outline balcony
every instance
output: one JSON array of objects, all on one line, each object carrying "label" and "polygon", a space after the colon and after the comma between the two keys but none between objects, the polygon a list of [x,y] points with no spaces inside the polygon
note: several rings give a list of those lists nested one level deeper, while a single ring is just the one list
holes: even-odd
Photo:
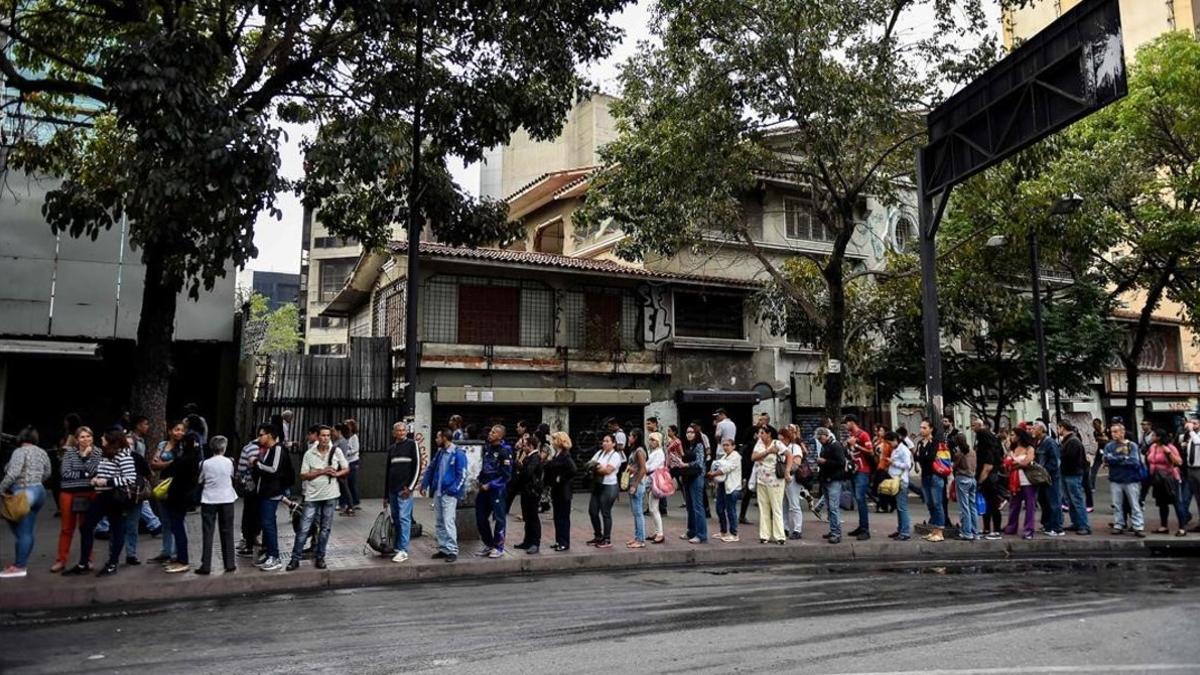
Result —
[{"label": "balcony", "polygon": [[[1200,394],[1200,373],[1180,372],[1142,372],[1138,378],[1138,394],[1148,396],[1161,395],[1192,396]],[[1126,376],[1126,371],[1113,369],[1107,372],[1105,379],[1106,390],[1112,394],[1123,394],[1127,393]]]}]

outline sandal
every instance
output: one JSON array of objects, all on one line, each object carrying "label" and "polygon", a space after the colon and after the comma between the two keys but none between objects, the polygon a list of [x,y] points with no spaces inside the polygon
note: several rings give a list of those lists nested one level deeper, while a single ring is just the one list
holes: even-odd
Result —
[{"label": "sandal", "polygon": [[634,549],[640,549],[645,548],[645,544],[641,542],[635,542],[637,541],[627,544],[627,548]]},{"label": "sandal", "polygon": [[661,534],[654,537],[650,542],[656,544],[661,544],[665,542],[665,537]]},{"label": "sandal", "polygon": [[1186,536],[1187,532],[1183,529],[1179,529],[1175,534],[1176,537],[1181,537]]}]

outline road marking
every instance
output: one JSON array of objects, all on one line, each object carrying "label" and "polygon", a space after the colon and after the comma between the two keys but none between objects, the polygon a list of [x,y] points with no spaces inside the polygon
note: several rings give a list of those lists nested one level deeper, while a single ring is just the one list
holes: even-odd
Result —
[{"label": "road marking", "polygon": [[1042,673],[1102,673],[1195,671],[1195,664],[1131,664],[1129,665],[1081,665],[1059,666],[1040,666],[989,668],[947,669],[931,670],[862,672],[850,673],[845,675],[1003,675],[1027,673],[1035,674]]}]

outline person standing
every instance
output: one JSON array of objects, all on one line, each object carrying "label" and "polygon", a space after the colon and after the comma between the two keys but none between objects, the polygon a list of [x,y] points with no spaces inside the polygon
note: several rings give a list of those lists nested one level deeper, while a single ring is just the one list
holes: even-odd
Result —
[{"label": "person standing", "polygon": [[681,480],[685,494],[685,503],[688,510],[687,529],[682,538],[693,544],[706,543],[708,538],[708,528],[704,510],[705,462],[705,447],[699,425],[693,422],[685,432],[686,443],[684,444],[681,458],[685,465],[681,469]]},{"label": "person standing", "polygon": [[[859,540],[870,540],[868,496],[874,467],[873,447],[869,433],[859,426],[857,417],[853,415],[846,415],[843,420],[847,431],[847,447],[854,462],[855,472],[853,479],[856,507],[858,514],[858,527],[847,534]],[[831,509],[836,505],[830,504]]]},{"label": "person standing", "polygon": [[921,474],[923,498],[930,514],[929,525],[932,531],[922,538],[933,543],[944,541],[943,531],[946,526],[946,519],[942,497],[945,493],[945,478],[934,471],[933,464],[937,461],[937,444],[933,436],[932,423],[927,419],[921,422],[915,458]]},{"label": "person standing", "polygon": [[958,538],[965,541],[975,541],[979,536],[979,517],[976,497],[977,489],[976,475],[978,459],[965,443],[957,443],[952,446],[952,467],[960,513],[960,530]]},{"label": "person standing", "polygon": [[[318,535],[314,555],[314,566],[318,569],[326,569],[325,558],[334,515],[340,493],[339,480],[349,473],[349,465],[342,451],[332,445],[332,428],[323,425],[319,430],[316,446],[306,451],[301,464],[300,475],[305,500],[301,527],[294,541],[292,553],[286,569],[293,572],[299,567],[306,535],[315,523],[318,527]],[[410,504],[408,512],[411,517],[411,485],[408,494]]]},{"label": "person standing", "polygon": [[237,466],[237,480],[235,484],[242,499],[241,533],[242,539],[236,551],[237,556],[254,558],[256,546],[262,529],[261,525],[260,506],[256,490],[256,480],[251,468],[252,460],[256,460],[261,450],[257,439],[247,444],[241,449]]},{"label": "person standing", "polygon": [[454,443],[467,439],[467,434],[464,428],[464,420],[461,415],[455,414],[450,417],[448,423],[452,436],[451,441]]},{"label": "person standing", "polygon": [[294,415],[292,410],[284,410],[280,416],[280,422],[276,430],[278,442],[282,443],[285,448],[289,448],[295,443],[294,426]]},{"label": "person standing", "polygon": [[200,575],[209,575],[211,570],[214,530],[219,529],[222,558],[225,573],[236,572],[236,564],[233,534],[233,521],[236,502],[238,498],[234,483],[235,467],[232,460],[226,456],[229,440],[223,436],[214,436],[209,443],[212,455],[201,463],[199,475],[201,489],[202,553],[201,566],[194,571]]},{"label": "person standing", "polygon": [[842,534],[840,504],[842,485],[846,478],[847,451],[828,428],[821,427],[815,430],[814,435],[821,448],[817,461],[819,466],[819,477],[828,507],[829,532],[824,536],[831,545],[841,543]]},{"label": "person standing", "polygon": [[[1189,490],[1190,497],[1195,499],[1197,506],[1197,515],[1200,515],[1200,420],[1190,418],[1185,425],[1183,437],[1184,481]],[[1200,532],[1200,524],[1189,531]],[[1190,506],[1190,499],[1184,502],[1185,506]]]},{"label": "person standing", "polygon": [[887,431],[884,438],[892,447],[887,470],[889,478],[897,478],[900,482],[900,488],[895,497],[895,508],[897,515],[897,530],[888,537],[899,541],[908,541],[911,537],[911,522],[908,511],[908,490],[909,476],[914,464],[913,456],[907,445],[901,442],[898,436],[893,432]]},{"label": "person standing", "polygon": [[429,469],[421,476],[420,491],[421,496],[430,495],[435,516],[435,524],[438,550],[432,555],[433,559],[442,559],[448,563],[455,563],[459,552],[456,517],[459,500],[465,495],[468,462],[465,452],[454,443],[451,428],[439,429],[435,437],[436,452],[430,463]]},{"label": "person standing", "polygon": [[504,440],[506,429],[501,425],[494,425],[489,431],[486,445],[482,452],[482,466],[478,477],[479,491],[476,497],[475,508],[476,522],[483,545],[476,555],[481,557],[502,558],[504,554],[507,510],[506,492],[513,475],[513,455],[511,447]]},{"label": "person standing", "polygon": [[1135,536],[1141,538],[1145,536],[1143,512],[1140,501],[1141,480],[1140,473],[1143,462],[1140,450],[1137,444],[1126,439],[1126,432],[1123,424],[1115,423],[1110,427],[1111,440],[1105,447],[1103,453],[1104,462],[1108,466],[1111,497],[1114,510],[1112,534],[1121,535],[1127,528],[1132,530]]},{"label": "person standing", "polygon": [[781,433],[782,441],[788,449],[789,463],[790,468],[785,478],[783,517],[785,533],[789,539],[798,540],[802,538],[803,516],[802,502],[810,498],[805,487],[801,484],[800,469],[805,460],[805,450],[798,426],[793,424],[785,427]]},{"label": "person standing", "polygon": [[1025,509],[1025,523],[1022,538],[1028,540],[1034,537],[1035,510],[1037,499],[1037,487],[1029,480],[1025,469],[1034,462],[1036,454],[1034,447],[1036,443],[1029,432],[1023,428],[1017,428],[1014,432],[1014,445],[1007,463],[1010,473],[1017,472],[1016,484],[1020,490],[1013,491],[1010,501],[1010,511],[1007,525],[1003,532],[1008,535],[1015,535],[1019,526],[1021,509]]},{"label": "person standing", "polygon": [[523,489],[520,498],[520,504],[524,529],[522,542],[513,548],[525,550],[527,554],[539,554],[542,532],[539,509],[544,483],[544,465],[541,449],[541,445],[533,434],[528,434],[522,447],[517,469]]},{"label": "person standing", "polygon": [[1092,422],[1092,432],[1096,447],[1096,452],[1091,461],[1088,479],[1085,484],[1086,489],[1085,493],[1087,512],[1091,514],[1094,510],[1094,494],[1097,486],[1096,482],[1100,469],[1103,464],[1103,450],[1109,441],[1108,433],[1102,420],[1095,417]]},{"label": "person standing", "polygon": [[51,475],[52,467],[48,454],[38,446],[39,438],[37,430],[29,425],[18,433],[16,439],[18,445],[5,468],[4,478],[0,480],[0,494],[13,494],[24,493],[30,510],[18,521],[9,523],[15,538],[15,562],[0,571],[0,578],[18,578],[27,576],[28,562],[33,549],[36,520],[41,509],[47,500],[47,492],[43,484]]},{"label": "person standing", "polygon": [[615,449],[620,453],[624,453],[627,443],[627,435],[622,429],[620,423],[614,418],[610,418],[607,423],[608,433],[612,434],[616,445]]},{"label": "person standing", "polygon": [[174,458],[162,472],[162,476],[171,480],[167,493],[165,505],[173,532],[175,558],[164,566],[165,571],[172,574],[185,572],[190,569],[190,565],[186,517],[188,512],[194,510],[196,492],[199,482],[199,467],[203,456],[198,432],[188,431],[176,449]]},{"label": "person standing", "polygon": [[649,452],[646,463],[646,470],[648,483],[651,487],[649,491],[649,507],[647,512],[653,519],[655,530],[650,542],[660,544],[665,541],[663,528],[661,507],[666,498],[657,497],[652,489],[653,477],[656,471],[666,465],[666,455],[662,443],[662,434],[656,430],[648,434],[647,440],[649,448]]},{"label": "person standing", "polygon": [[[60,489],[59,496],[61,519],[56,560],[51,569],[52,574],[64,571],[69,554],[74,533],[78,529],[81,540],[92,537],[91,532],[86,532],[88,513],[95,495],[91,480],[100,461],[100,455],[93,443],[93,432],[89,427],[80,425],[72,431],[69,441],[75,444],[66,446],[60,466]],[[90,571],[91,560],[83,561]]]},{"label": "person standing", "polygon": [[251,459],[251,469],[255,478],[255,493],[258,498],[264,553],[254,564],[263,571],[275,571],[283,568],[279,549],[277,515],[278,507],[286,492],[291,489],[294,478],[291,460],[286,449],[279,443],[276,428],[270,424],[263,424],[257,429],[260,453]]},{"label": "person standing", "polygon": [[721,448],[725,438],[728,438],[736,444],[736,425],[728,416],[727,411],[723,408],[718,408],[713,414],[715,426],[714,435],[714,447]]},{"label": "person standing", "polygon": [[[786,539],[782,510],[784,495],[784,485],[790,466],[790,456],[785,446],[778,441],[772,429],[768,427],[759,429],[757,441],[752,454],[752,459],[755,464],[755,478],[760,520],[759,525],[759,538],[761,544],[772,543],[784,544]],[[785,467],[781,472],[777,468],[780,463]]]},{"label": "person standing", "polygon": [[413,493],[416,488],[421,472],[419,443],[424,441],[419,437],[415,440],[409,437],[409,431],[407,422],[395,422],[393,426],[393,444],[387,449],[384,497],[384,508],[389,510],[393,520],[395,553],[392,562],[401,563],[409,560],[408,547],[410,542],[413,506]]},{"label": "person standing", "polygon": [[351,417],[343,422],[347,448],[344,453],[350,466],[350,472],[344,481],[345,485],[345,496],[348,501],[348,510],[351,515],[362,510],[358,486],[359,474],[361,470],[361,443],[358,422]]},{"label": "person standing", "polygon": [[1143,453],[1154,444],[1154,431],[1152,423],[1149,419],[1143,419],[1140,426],[1141,430],[1138,442],[1140,449]]},{"label": "person standing", "polygon": [[[180,446],[187,431],[186,425],[182,422],[177,422],[171,426],[167,438],[159,442],[150,457],[149,462],[152,473],[152,482],[156,485],[167,477],[166,472],[179,452]],[[166,564],[176,560],[175,550],[174,531],[165,499],[156,501],[162,529],[161,549],[160,554],[150,561]]]},{"label": "person standing", "polygon": [[1001,513],[1002,494],[1007,490],[1007,486],[1001,482],[1003,474],[1000,470],[1003,463],[1004,454],[997,437],[983,420],[977,417],[972,419],[971,425],[975,436],[975,448],[977,472],[977,487],[984,498],[986,510],[982,517],[980,533],[987,540],[997,540],[1001,538],[1000,532],[1002,528]]},{"label": "person standing", "polygon": [[644,506],[646,493],[649,488],[647,468],[647,455],[644,447],[640,442],[635,443],[631,440],[632,451],[627,460],[628,484],[628,492],[630,496],[630,508],[634,523],[634,537],[626,543],[627,548],[639,549],[644,548],[646,539]]},{"label": "person standing", "polygon": [[[103,438],[102,454],[90,482],[95,490],[96,497],[91,503],[81,547],[80,562],[76,567],[63,573],[76,575],[90,572],[93,540],[92,533],[102,517],[107,517],[114,525],[114,535],[119,531],[135,501],[135,494],[132,490],[137,480],[136,468],[127,446],[128,441],[123,431],[117,427],[106,432]],[[121,552],[125,544],[124,536],[113,536],[109,539],[109,556],[106,564],[96,576],[108,576],[116,573]]]},{"label": "person standing", "polygon": [[1151,477],[1152,492],[1159,510],[1161,527],[1154,531],[1159,534],[1169,534],[1168,522],[1169,510],[1174,507],[1179,527],[1175,534],[1179,536],[1185,536],[1187,522],[1181,500],[1180,472],[1179,468],[1183,463],[1180,453],[1171,441],[1170,435],[1164,429],[1157,429],[1153,435],[1154,442],[1147,453],[1147,460]]},{"label": "person standing", "polygon": [[721,447],[722,455],[714,461],[708,474],[708,478],[714,481],[718,515],[721,533],[718,539],[728,543],[738,542],[737,504],[741,494],[741,458],[732,439],[723,439]]},{"label": "person standing", "polygon": [[1037,445],[1035,453],[1035,461],[1044,468],[1050,477],[1050,483],[1039,488],[1039,506],[1042,510],[1041,523],[1044,531],[1048,536],[1057,537],[1065,535],[1062,524],[1061,465],[1062,450],[1057,440],[1050,435],[1046,423],[1039,420],[1032,425],[1032,435]]},{"label": "person standing", "polygon": [[619,470],[625,459],[617,449],[615,434],[609,433],[603,436],[600,449],[594,454],[589,463],[593,468],[593,482],[591,496],[589,503],[589,516],[593,529],[593,538],[586,543],[599,548],[611,548],[612,508],[619,492]]},{"label": "person standing", "polygon": [[[131,418],[130,448],[138,464],[139,476],[143,476],[143,471],[149,472],[149,458],[146,438],[149,432],[150,423],[147,417],[143,415],[136,415]],[[138,519],[152,536],[156,536],[162,532],[162,522],[154,512],[150,500],[145,500],[140,503]],[[136,552],[136,540],[132,544]],[[145,477],[152,478],[148,472]],[[134,534],[135,538],[137,533],[135,528]]]},{"label": "person standing", "polygon": [[1060,466],[1063,485],[1071,519],[1071,526],[1065,529],[1080,535],[1088,535],[1092,533],[1088,520],[1084,490],[1084,486],[1088,479],[1088,464],[1086,452],[1082,441],[1069,422],[1061,418],[1056,425],[1061,442],[1062,453]]},{"label": "person standing", "polygon": [[549,485],[555,531],[555,543],[553,550],[563,552],[570,550],[570,518],[572,495],[572,481],[576,472],[575,462],[570,453],[573,444],[570,438],[565,432],[557,431],[550,434],[550,441],[553,453],[544,470],[544,479]]}]

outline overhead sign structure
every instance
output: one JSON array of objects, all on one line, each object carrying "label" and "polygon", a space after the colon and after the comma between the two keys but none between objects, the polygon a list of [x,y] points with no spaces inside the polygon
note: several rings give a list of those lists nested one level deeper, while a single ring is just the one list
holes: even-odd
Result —
[{"label": "overhead sign structure", "polygon": [[[929,143],[917,153],[917,178],[919,193],[923,328],[928,414],[935,419],[942,414],[943,402],[935,238],[950,190],[957,184],[1128,94],[1119,0],[1084,0],[930,113],[927,119]],[[934,424],[935,433],[941,434],[941,425]]]},{"label": "overhead sign structure", "polygon": [[928,117],[929,144],[921,151],[926,174],[922,189],[926,195],[934,195],[1126,95],[1127,83],[1118,0],[1093,0],[1080,3],[935,109]]}]

